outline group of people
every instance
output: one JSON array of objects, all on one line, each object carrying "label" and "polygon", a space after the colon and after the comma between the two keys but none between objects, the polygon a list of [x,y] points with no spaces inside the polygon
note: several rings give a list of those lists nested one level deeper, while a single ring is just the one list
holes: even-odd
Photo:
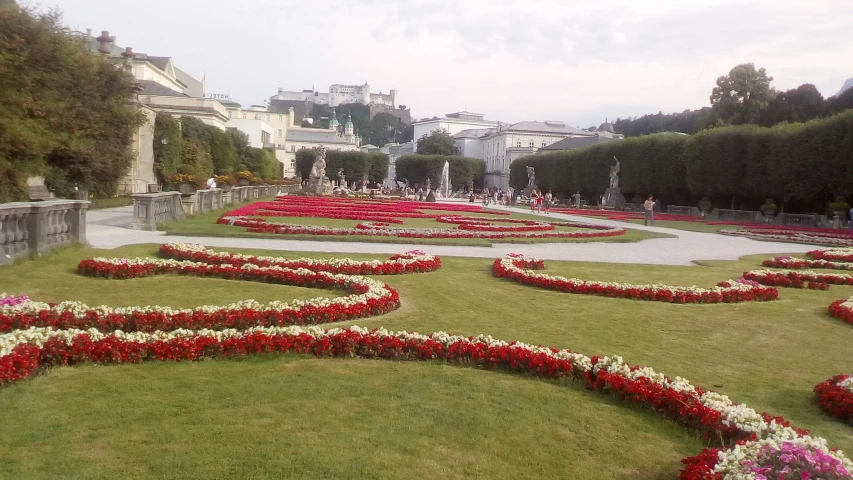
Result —
[{"label": "group of people", "polygon": [[[500,205],[509,208],[511,205],[511,201],[512,197],[509,191],[506,191],[502,189],[494,188],[489,187],[483,190],[481,194],[482,201],[484,206],[493,205]],[[475,198],[474,192],[472,190],[469,194],[469,203],[473,203]]]},{"label": "group of people", "polygon": [[544,214],[550,214],[551,208],[555,202],[554,196],[550,190],[544,194],[535,190],[533,190],[529,199],[529,204],[531,209],[531,213],[542,213],[544,208]]}]

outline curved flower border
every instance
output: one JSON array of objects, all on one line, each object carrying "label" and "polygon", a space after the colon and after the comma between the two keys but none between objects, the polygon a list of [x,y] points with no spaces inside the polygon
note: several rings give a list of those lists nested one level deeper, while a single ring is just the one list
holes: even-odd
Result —
[{"label": "curved flower border", "polygon": [[721,230],[717,232],[724,235],[744,237],[759,240],[779,241],[819,245],[846,246],[853,244],[853,237],[849,234],[843,234],[813,231],[762,228],[752,229],[748,227],[741,230]]},{"label": "curved flower border", "polygon": [[815,386],[814,391],[816,395],[818,404],[821,409],[838,418],[844,422],[853,424],[853,377],[847,374],[842,374],[833,377]]},{"label": "curved flower border", "polygon": [[778,256],[771,259],[763,261],[763,265],[767,267],[771,267],[789,269],[802,269],[815,268],[824,269],[847,270],[853,270],[853,263],[833,261],[818,259],[805,259],[795,258],[788,256]]},{"label": "curved flower border", "polygon": [[704,450],[700,455],[686,459],[681,479],[718,478],[750,472],[750,463],[765,446],[793,443],[831,457],[848,472],[853,471],[853,464],[841,452],[828,449],[825,439],[809,436],[807,431],[792,427],[784,419],[757,412],[744,405],[733,403],[727,396],[695,387],[680,377],[672,379],[649,368],[629,365],[620,357],[589,357],[569,351],[497,340],[488,336],[465,338],[441,332],[425,335],[380,329],[371,331],[358,327],[324,330],[318,327],[257,327],[240,330],[183,330],[127,333],[120,331],[105,333],[95,330],[55,330],[49,327],[36,327],[0,335],[0,384],[28,378],[41,368],[87,362],[110,363],[135,363],[151,360],[198,360],[203,358],[278,352],[310,353],[320,357],[350,357],[437,361],[519,372],[545,378],[572,378],[597,391],[610,392],[629,402],[646,406],[664,417],[698,433],[704,439],[721,441],[725,447]]},{"label": "curved flower border", "polygon": [[778,297],[778,291],[774,288],[769,288],[747,280],[739,280],[725,281],[710,289],[653,284],[645,285],[592,281],[549,275],[532,271],[543,269],[545,263],[536,258],[515,254],[511,254],[493,262],[493,273],[500,278],[506,278],[527,285],[553,290],[570,293],[673,303],[734,303],[748,301],[764,301],[773,300]]},{"label": "curved flower border", "polygon": [[167,273],[253,281],[306,287],[348,290],[349,294],[342,297],[263,303],[247,300],[224,306],[204,306],[193,309],[175,309],[159,306],[113,308],[105,306],[91,307],[81,302],[67,301],[55,305],[29,300],[0,305],[0,331],[39,327],[116,330],[131,332],[148,332],[186,328],[193,329],[205,328],[210,329],[245,328],[256,326],[329,323],[384,314],[399,307],[399,294],[388,285],[364,276],[329,273],[323,269],[352,270],[379,270],[386,274],[401,273],[418,268],[438,268],[440,260],[420,252],[410,252],[388,262],[351,262],[317,261],[310,265],[319,271],[302,268],[288,268],[274,264],[269,258],[253,259],[249,256],[232,256],[239,264],[223,263],[230,254],[219,255],[198,247],[172,244],[161,247],[161,252],[171,255],[193,257],[200,261],[148,258],[126,259],[95,258],[81,261],[77,269],[85,275],[117,279],[137,278]]},{"label": "curved flower border", "polygon": [[834,273],[822,273],[809,270],[779,270],[762,269],[744,272],[743,278],[770,286],[779,286],[793,288],[805,288],[825,290],[831,285],[853,285],[853,275]]},{"label": "curved flower border", "polygon": [[160,250],[161,256],[178,260],[186,260],[216,265],[229,264],[238,267],[248,264],[264,267],[274,266],[293,269],[305,269],[315,272],[325,272],[349,275],[394,275],[410,273],[419,273],[435,271],[441,267],[440,258],[415,250],[394,256],[388,261],[371,260],[367,261],[357,261],[346,258],[316,259],[305,258],[289,259],[278,257],[246,255],[223,252],[218,252],[201,245],[176,243],[161,245]]},{"label": "curved flower border", "polygon": [[809,251],[806,255],[816,260],[821,260],[843,262],[853,262],[853,248],[834,248],[832,249],[828,249]]}]

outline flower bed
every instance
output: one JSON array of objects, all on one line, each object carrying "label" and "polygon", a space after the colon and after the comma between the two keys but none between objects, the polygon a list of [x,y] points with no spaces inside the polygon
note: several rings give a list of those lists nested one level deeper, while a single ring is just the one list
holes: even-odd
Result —
[{"label": "flower bed", "polygon": [[838,231],[832,233],[824,231],[820,229],[807,229],[760,227],[754,227],[750,226],[740,230],[721,230],[717,232],[725,235],[745,237],[759,240],[778,241],[811,244],[819,245],[844,246],[853,245],[853,233]]},{"label": "flower bed", "polygon": [[441,265],[441,259],[420,251],[412,251],[391,257],[390,261],[355,261],[347,258],[317,259],[302,258],[298,259],[288,259],[276,257],[245,255],[214,251],[201,245],[185,244],[166,244],[160,247],[160,253],[163,257],[218,265],[229,264],[238,267],[248,264],[264,267],[274,266],[293,269],[305,269],[316,272],[320,271],[348,275],[393,275],[436,271]]},{"label": "flower bed", "polygon": [[[451,239],[471,238],[492,239],[519,238],[600,238],[624,235],[627,230],[619,228],[568,222],[555,222],[560,226],[567,226],[594,231],[555,231],[533,232],[499,231],[475,231],[456,229],[432,228],[394,228],[383,222],[362,222],[354,228],[346,228],[276,223],[269,223],[262,219],[232,218],[219,218],[218,223],[244,227],[250,232],[256,233],[313,235],[320,236],[371,236],[409,238]],[[506,227],[508,231],[513,227]]]},{"label": "flower bed", "polygon": [[846,300],[837,300],[828,307],[830,315],[853,325],[853,297]]},{"label": "flower bed", "polygon": [[800,269],[817,268],[843,270],[853,270],[853,263],[847,262],[839,262],[824,260],[815,260],[794,258],[789,256],[778,256],[771,259],[763,261],[763,265],[767,267],[783,268],[788,269]]},{"label": "flower bed", "polygon": [[587,356],[569,351],[501,341],[485,336],[466,338],[440,332],[429,335],[381,330],[370,331],[357,327],[326,330],[316,327],[257,327],[241,330],[185,330],[129,333],[120,331],[108,333],[95,330],[58,330],[40,327],[0,335],[0,384],[23,379],[45,367],[71,365],[86,362],[109,363],[135,363],[152,360],[198,360],[206,358],[278,352],[310,353],[318,357],[346,357],[377,358],[398,361],[417,360],[436,361],[516,372],[549,379],[571,378],[598,392],[610,392],[630,403],[644,406],[700,435],[703,439],[721,446],[684,460],[686,467],[681,474],[682,479],[708,479],[746,473],[765,462],[767,445],[794,443],[812,454],[829,457],[835,462],[839,472],[849,476],[853,466],[841,453],[830,450],[822,438],[809,436],[807,431],[792,427],[784,419],[757,412],[742,404],[735,404],[726,396],[696,387],[680,377],[672,379],[649,368],[629,365],[621,357]]},{"label": "flower bed", "polygon": [[312,324],[334,322],[383,314],[399,307],[399,294],[386,284],[354,273],[393,274],[433,270],[440,266],[440,260],[419,251],[393,257],[389,262],[357,262],[349,260],[316,260],[302,259],[291,261],[276,258],[216,253],[199,246],[172,244],[161,247],[161,254],[194,260],[156,259],[152,258],[120,259],[95,258],[81,261],[78,268],[82,274],[113,279],[139,278],[157,274],[177,274],[253,281],[316,288],[348,290],[348,295],[330,299],[321,297],[303,301],[260,303],[250,300],[223,306],[204,306],[193,309],[175,309],[157,306],[114,308],[105,306],[92,307],[80,302],[64,302],[54,305],[28,300],[0,303],[0,332],[33,327],[95,329],[102,331],[118,329],[127,332],[152,332],[157,330],[190,329],[226,329],[273,325]]},{"label": "flower bed", "polygon": [[541,260],[516,254],[511,254],[493,262],[493,272],[497,277],[510,279],[523,284],[563,292],[673,303],[734,303],[748,301],[760,301],[773,300],[778,297],[778,291],[774,288],[768,288],[751,281],[741,279],[721,282],[715,288],[705,289],[694,286],[690,287],[659,285],[638,285],[608,282],[588,281],[544,274],[533,271],[544,268],[544,264]]},{"label": "flower bed", "polygon": [[845,274],[831,273],[821,273],[808,270],[778,270],[762,269],[745,272],[743,278],[757,282],[763,285],[788,287],[793,288],[827,289],[829,285],[853,285],[853,276]]},{"label": "flower bed", "polygon": [[[288,235],[343,236],[367,236],[440,239],[464,239],[469,238],[492,239],[521,238],[598,238],[625,235],[625,229],[574,222],[552,222],[498,218],[509,213],[504,211],[486,210],[478,206],[403,201],[359,200],[317,197],[282,196],[275,202],[259,202],[227,212],[218,219],[216,223],[246,228],[247,232]],[[262,217],[309,217],[354,220],[362,221],[353,228],[317,226],[269,222]],[[390,226],[404,222],[400,218],[416,218],[433,219],[441,223],[456,224],[457,228],[407,228]],[[424,213],[424,210],[489,214],[493,217],[475,217],[458,214]],[[555,227],[568,227],[590,231],[557,231]]]},{"label": "flower bed", "polygon": [[817,260],[821,260],[841,262],[853,262],[853,248],[833,248],[835,249],[817,250],[807,252],[807,255]]},{"label": "flower bed", "polygon": [[817,403],[821,409],[838,418],[844,422],[853,423],[853,377],[846,374],[842,374],[831,378],[815,386],[814,391],[817,397]]}]

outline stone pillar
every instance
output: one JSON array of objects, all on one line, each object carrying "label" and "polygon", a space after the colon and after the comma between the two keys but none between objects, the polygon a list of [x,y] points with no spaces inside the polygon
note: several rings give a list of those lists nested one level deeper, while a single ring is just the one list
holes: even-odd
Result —
[{"label": "stone pillar", "polygon": [[88,245],[86,237],[86,222],[87,212],[92,202],[84,201],[75,201],[70,213],[70,232],[73,240]]},{"label": "stone pillar", "polygon": [[181,208],[185,216],[186,215],[192,215],[195,213],[195,209],[197,200],[197,193],[192,195],[184,196],[182,194],[181,203]]},{"label": "stone pillar", "polygon": [[43,203],[32,205],[26,219],[27,241],[28,250],[32,254],[40,255],[49,252],[49,247],[45,242],[47,235],[47,231],[48,225],[46,212],[52,205],[44,201]]}]

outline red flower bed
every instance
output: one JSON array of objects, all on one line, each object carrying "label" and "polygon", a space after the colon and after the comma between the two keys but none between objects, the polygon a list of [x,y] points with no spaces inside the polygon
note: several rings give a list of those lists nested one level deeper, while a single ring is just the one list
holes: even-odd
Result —
[{"label": "red flower bed", "polygon": [[385,262],[371,261],[354,261],[347,259],[317,260],[311,259],[300,259],[294,260],[277,257],[263,257],[217,252],[203,247],[178,244],[165,244],[160,247],[160,254],[165,258],[169,258],[221,265],[226,264],[238,267],[249,264],[265,267],[274,266],[292,269],[305,269],[317,272],[327,272],[348,275],[396,275],[408,273],[418,273],[434,271],[440,268],[442,259],[419,252],[412,252],[392,256],[390,260]]},{"label": "red flower bed", "polygon": [[807,252],[807,255],[816,260],[820,260],[842,262],[853,262],[853,249],[829,249],[827,250],[816,250]]},{"label": "red flower bed", "polygon": [[842,382],[849,379],[851,375],[842,374],[831,378],[815,386],[814,391],[817,397],[817,403],[821,409],[838,418],[844,422],[853,423],[853,393],[842,385]]},{"label": "red flower bed", "polygon": [[494,262],[493,271],[497,277],[510,279],[516,282],[541,288],[570,293],[673,303],[734,303],[748,301],[760,301],[773,300],[778,297],[778,291],[774,288],[766,288],[750,282],[729,281],[719,283],[717,287],[712,289],[703,289],[696,287],[681,287],[657,285],[639,285],[569,279],[534,273],[530,271],[544,268],[543,261],[516,255],[510,255]]},{"label": "red flower bed", "polygon": [[837,300],[831,304],[828,308],[830,315],[834,317],[842,320],[853,325],[853,303],[849,300]]},{"label": "red flower bed", "polygon": [[[568,222],[553,222],[468,216],[457,214],[435,213],[425,213],[424,210],[473,213],[484,213],[495,216],[509,215],[509,212],[483,209],[472,205],[379,200],[375,201],[316,197],[282,196],[275,202],[259,202],[227,212],[218,219],[216,223],[246,228],[248,232],[257,233],[314,235],[379,236],[409,238],[432,238],[436,239],[469,238],[499,239],[508,238],[595,238],[625,234],[625,229]],[[363,221],[354,228],[341,228],[268,222],[260,216],[280,217],[312,217]],[[443,228],[396,228],[389,225],[403,223],[402,218],[424,218],[458,225],[457,229]],[[594,232],[566,231],[555,231],[557,226],[561,226],[598,231]],[[511,223],[511,226],[495,225],[495,222]]]},{"label": "red flower bed", "polygon": [[755,270],[743,273],[743,278],[757,282],[763,285],[793,288],[805,288],[823,290],[828,289],[828,285],[853,285],[853,276],[844,274],[824,273],[820,273],[809,271],[804,271],[784,270],[780,271],[768,270]]}]

